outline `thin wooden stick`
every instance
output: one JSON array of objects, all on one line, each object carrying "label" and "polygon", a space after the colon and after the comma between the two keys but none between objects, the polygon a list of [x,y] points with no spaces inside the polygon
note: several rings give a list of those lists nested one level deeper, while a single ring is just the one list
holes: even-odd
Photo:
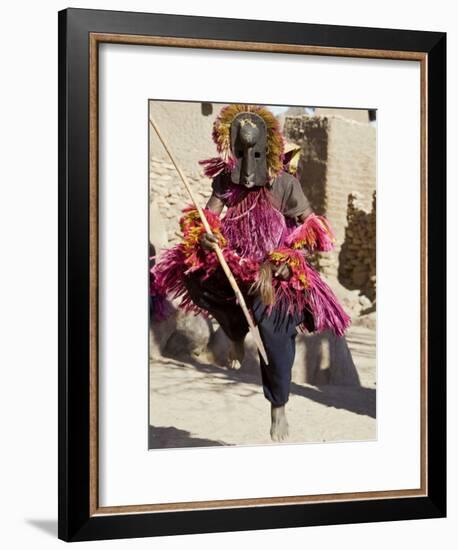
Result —
[{"label": "thin wooden stick", "polygon": [[[216,242],[213,248],[224,272],[235,294],[237,301],[241,308],[248,323],[250,331],[253,337],[257,347],[265,363],[268,364],[268,359],[258,328],[254,323],[243,296],[237,283],[225,259],[221,249]],[[154,120],[150,116],[149,121],[156,133],[171,161],[178,173],[197,211],[207,233],[213,234],[210,226],[203,211],[198,204],[186,176],[176,161],[172,153]]]}]

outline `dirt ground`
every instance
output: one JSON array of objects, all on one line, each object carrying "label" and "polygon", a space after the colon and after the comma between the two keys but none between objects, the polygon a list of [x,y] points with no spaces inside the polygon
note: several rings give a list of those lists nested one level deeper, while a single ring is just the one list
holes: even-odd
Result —
[{"label": "dirt ground", "polygon": [[[273,444],[269,436],[270,424],[270,405],[263,395],[259,369],[254,371],[242,368],[237,371],[193,360],[185,362],[173,358],[152,357],[150,363],[150,422],[148,438],[150,449],[211,446],[220,445],[248,445]],[[346,337],[362,386],[327,385],[318,387],[305,384],[292,383],[290,397],[287,407],[290,435],[286,443],[294,443],[361,440],[376,440],[376,386],[375,331],[369,328],[354,326],[348,332]]]}]

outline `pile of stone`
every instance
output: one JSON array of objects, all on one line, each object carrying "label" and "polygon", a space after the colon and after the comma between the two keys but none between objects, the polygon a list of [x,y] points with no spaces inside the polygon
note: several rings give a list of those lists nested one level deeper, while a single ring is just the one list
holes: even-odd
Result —
[{"label": "pile of stone", "polygon": [[339,279],[342,284],[349,289],[357,289],[375,305],[376,295],[376,195],[374,190],[371,210],[367,211],[361,203],[358,193],[353,193],[348,196],[347,224],[344,243],[341,248],[339,260]]}]

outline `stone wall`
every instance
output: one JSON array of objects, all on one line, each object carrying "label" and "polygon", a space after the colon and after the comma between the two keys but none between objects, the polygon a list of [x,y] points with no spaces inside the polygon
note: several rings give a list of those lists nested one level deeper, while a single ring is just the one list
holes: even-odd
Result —
[{"label": "stone wall", "polygon": [[347,226],[345,232],[345,238],[339,256],[339,281],[348,289],[359,289],[363,295],[367,296],[371,302],[375,303],[376,297],[376,196],[374,191],[371,210],[367,210],[360,200],[360,195],[356,193],[350,194],[348,198],[347,219]]},{"label": "stone wall", "polygon": [[[150,240],[155,246],[158,232],[154,225],[154,212],[159,212],[167,235],[168,244],[174,244],[180,240],[178,235],[180,214],[182,209],[191,204],[189,196],[174,167],[171,163],[152,156],[150,160]],[[211,194],[211,182],[209,178],[195,173],[189,173],[185,171],[196,198],[199,202],[200,206],[204,207]],[[162,243],[155,248],[162,248]]]},{"label": "stone wall", "polygon": [[[216,148],[211,136],[214,120],[224,104],[193,102],[161,101],[151,100],[149,104],[150,115],[154,118],[180,166],[188,179],[200,205],[204,207],[211,193],[211,180],[203,175],[203,170],[197,161],[216,156]],[[163,239],[158,239],[158,231],[155,227],[153,218],[161,216],[167,239],[169,245],[178,242],[179,221],[181,212],[191,201],[180,179],[165,150],[152,129],[149,135],[150,165],[150,241],[159,251],[164,245]]]},{"label": "stone wall", "polygon": [[[298,171],[298,175],[305,193],[309,199],[315,212],[327,216],[336,234],[337,244],[334,252],[318,255],[316,262],[318,267],[327,275],[337,277],[339,272],[340,253],[346,237],[348,200],[351,194],[358,193],[358,206],[367,212],[371,211],[376,182],[376,130],[374,126],[338,116],[310,116],[286,117],[284,128],[285,137],[290,141],[299,144],[302,149]],[[375,249],[375,229],[371,246]],[[375,275],[375,263],[373,269]]]},{"label": "stone wall", "polygon": [[280,113],[277,117],[280,123],[281,128],[283,129],[286,118],[294,116],[295,117],[305,115],[321,117],[339,116],[339,117],[363,123],[368,123],[370,120],[370,111],[366,109],[335,108],[313,107],[296,107],[288,107],[285,111]]}]

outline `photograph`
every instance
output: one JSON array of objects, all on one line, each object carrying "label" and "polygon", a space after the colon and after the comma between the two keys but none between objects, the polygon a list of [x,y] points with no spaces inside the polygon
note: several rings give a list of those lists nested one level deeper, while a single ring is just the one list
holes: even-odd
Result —
[{"label": "photograph", "polygon": [[149,311],[150,317],[148,450],[200,447],[372,441],[377,439],[376,264],[377,110],[363,106],[357,109],[330,107],[148,100],[149,153]]}]

